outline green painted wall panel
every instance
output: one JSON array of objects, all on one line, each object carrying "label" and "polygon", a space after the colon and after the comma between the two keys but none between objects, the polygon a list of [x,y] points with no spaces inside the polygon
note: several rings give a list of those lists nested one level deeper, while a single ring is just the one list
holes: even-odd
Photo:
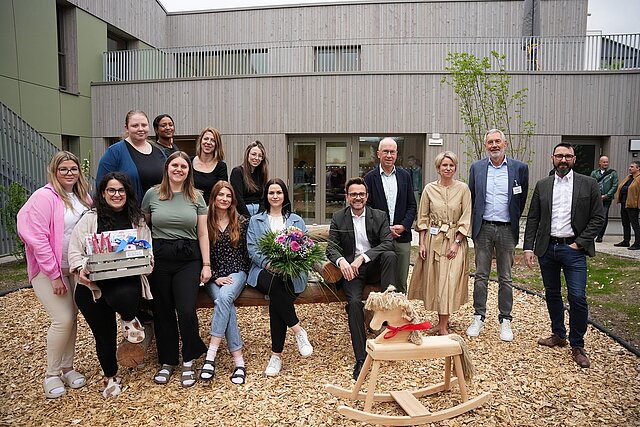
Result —
[{"label": "green painted wall panel", "polygon": [[[0,58],[4,58],[0,63],[0,75],[12,78],[17,79],[18,73],[16,43],[14,19],[13,2],[6,0],[0,1]],[[0,91],[0,98],[4,98],[4,93]]]},{"label": "green painted wall panel", "polygon": [[20,110],[20,100],[19,85],[17,80],[10,78],[0,76],[0,100],[12,110],[18,114]]},{"label": "green painted wall panel", "polygon": [[90,137],[92,128],[91,123],[91,101],[89,97],[72,95],[64,93],[60,93],[60,113],[61,133],[66,135]]},{"label": "green painted wall panel", "polygon": [[53,89],[58,89],[58,75],[56,3],[50,0],[35,0],[23,1],[13,0],[18,52],[18,64],[19,80],[27,81]]},{"label": "green painted wall panel", "polygon": [[26,82],[20,82],[21,109],[20,116],[40,133],[60,134],[61,130],[60,123],[60,95],[58,89],[49,89]]},{"label": "green painted wall panel", "polygon": [[79,90],[82,95],[90,96],[90,85],[92,81],[102,81],[102,53],[107,50],[107,26],[104,22],[85,12],[80,9],[76,9],[77,30],[78,38],[77,42],[78,60],[78,74]]}]

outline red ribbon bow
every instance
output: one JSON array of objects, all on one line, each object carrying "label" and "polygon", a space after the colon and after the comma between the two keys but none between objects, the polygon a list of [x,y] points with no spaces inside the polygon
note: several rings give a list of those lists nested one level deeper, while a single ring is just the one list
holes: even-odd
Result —
[{"label": "red ribbon bow", "polygon": [[414,331],[430,329],[432,328],[432,324],[428,321],[416,324],[407,324],[397,327],[390,325],[386,326],[388,330],[384,335],[384,339],[389,339],[394,337],[398,332],[403,331]]}]

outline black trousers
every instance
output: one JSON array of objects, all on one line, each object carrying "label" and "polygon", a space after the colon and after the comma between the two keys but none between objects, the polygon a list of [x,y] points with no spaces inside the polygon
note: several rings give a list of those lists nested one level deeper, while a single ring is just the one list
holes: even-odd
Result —
[{"label": "black trousers", "polygon": [[364,361],[366,354],[366,337],[364,321],[364,313],[363,292],[365,284],[380,284],[381,290],[386,289],[389,284],[395,284],[397,257],[393,251],[388,251],[382,253],[377,259],[368,263],[362,265],[359,269],[359,275],[350,281],[342,279],[341,284],[345,292],[347,299],[346,309],[348,317],[348,322],[355,359]]},{"label": "black trousers", "polygon": [[[621,220],[623,228],[623,240],[632,244],[636,245],[640,244],[640,237],[639,208],[627,208],[623,206],[621,208]],[[631,242],[631,228],[634,232],[634,242]]]},{"label": "black trousers", "polygon": [[294,302],[298,295],[293,292],[293,285],[291,281],[284,282],[281,277],[273,274],[267,270],[262,270],[259,274],[256,287],[262,293],[269,296],[269,305],[270,327],[272,346],[273,353],[282,353],[286,337],[287,327],[295,326],[299,321],[295,311]]},{"label": "black trousers", "polygon": [[190,361],[198,358],[208,350],[199,334],[199,326],[196,311],[196,304],[199,286],[201,268],[201,256],[197,240],[176,240],[154,239],[154,269],[149,278],[153,297],[153,310],[155,333],[158,358],[160,364],[179,365],[179,340],[182,339],[182,353],[183,361]]},{"label": "black trousers", "polygon": [[84,285],[78,284],[74,296],[76,304],[86,320],[94,336],[97,356],[105,376],[110,377],[117,375],[118,368],[116,356],[117,344],[117,324],[116,313],[120,313],[122,318],[129,321],[133,319],[141,297],[141,285],[139,276],[133,276],[98,282],[103,294],[97,301],[93,301],[93,295],[90,289]]}]

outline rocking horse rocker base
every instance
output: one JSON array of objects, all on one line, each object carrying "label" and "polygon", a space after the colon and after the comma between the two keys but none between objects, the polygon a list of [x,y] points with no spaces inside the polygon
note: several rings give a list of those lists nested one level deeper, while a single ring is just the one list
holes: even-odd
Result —
[{"label": "rocking horse rocker base", "polygon": [[[353,420],[384,425],[395,425],[399,426],[431,423],[454,417],[474,409],[488,401],[491,397],[490,393],[483,393],[469,400],[467,389],[467,380],[471,378],[473,369],[465,347],[464,341],[457,335],[425,337],[420,337],[414,328],[404,326],[416,319],[415,312],[404,295],[393,293],[394,302],[403,298],[409,304],[389,310],[381,311],[375,307],[375,299],[388,294],[388,290],[383,293],[370,293],[366,309],[374,309],[374,317],[370,324],[373,329],[379,329],[385,320],[391,325],[402,325],[401,327],[387,326],[386,330],[376,338],[367,341],[367,357],[352,391],[326,383],[325,389],[334,396],[347,399],[364,401],[364,410],[360,410],[344,405],[338,407],[339,413]],[[376,393],[376,384],[382,361],[434,359],[445,358],[444,381],[418,390],[405,390]],[[460,391],[461,403],[452,407],[431,413],[417,398],[449,390],[457,385]],[[394,400],[408,415],[401,416],[371,413],[373,402],[393,402]],[[368,373],[370,376],[366,393],[360,391]]]}]

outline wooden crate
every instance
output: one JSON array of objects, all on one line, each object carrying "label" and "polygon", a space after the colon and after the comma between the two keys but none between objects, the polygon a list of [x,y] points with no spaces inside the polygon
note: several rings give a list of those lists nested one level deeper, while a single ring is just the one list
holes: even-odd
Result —
[{"label": "wooden crate", "polygon": [[90,272],[89,276],[90,280],[95,281],[150,273],[152,271],[151,262],[151,249],[138,249],[134,250],[110,253],[94,254],[89,256],[89,260],[87,264],[87,268]]}]

